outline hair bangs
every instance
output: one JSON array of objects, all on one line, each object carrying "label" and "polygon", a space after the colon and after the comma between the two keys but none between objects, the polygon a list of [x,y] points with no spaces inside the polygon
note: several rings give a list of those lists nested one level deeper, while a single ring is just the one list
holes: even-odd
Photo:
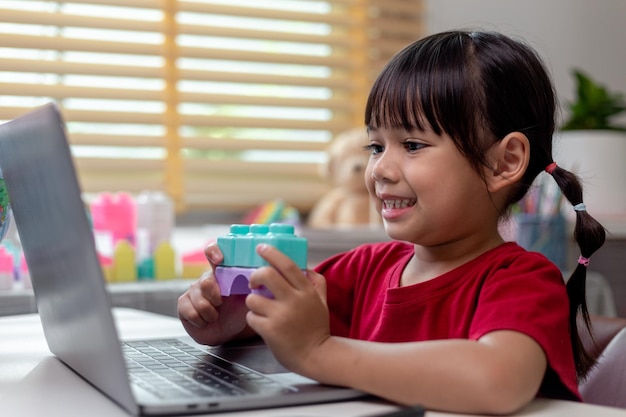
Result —
[{"label": "hair bangs", "polygon": [[365,122],[367,126],[392,129],[397,128],[408,130],[418,129],[423,130],[431,123],[424,119],[424,104],[421,99],[424,95],[420,90],[415,76],[408,72],[399,73],[392,70],[383,72],[373,87],[367,104]]},{"label": "hair bangs", "polygon": [[469,90],[474,83],[470,79],[465,61],[464,45],[457,41],[458,48],[450,48],[434,42],[423,41],[412,45],[399,52],[382,71],[372,87],[366,107],[365,118],[366,125],[373,127],[396,128],[425,130],[429,128],[438,135],[445,133],[457,138],[467,134],[473,125],[476,108]]}]

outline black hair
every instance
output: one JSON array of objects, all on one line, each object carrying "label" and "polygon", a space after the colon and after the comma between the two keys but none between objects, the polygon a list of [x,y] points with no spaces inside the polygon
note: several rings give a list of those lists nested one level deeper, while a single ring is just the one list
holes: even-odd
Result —
[{"label": "black hair", "polygon": [[[534,49],[522,42],[496,32],[462,31],[451,31],[428,36],[409,45],[394,56],[378,76],[369,94],[365,112],[365,124],[369,127],[402,128],[407,130],[431,128],[438,135],[447,134],[479,175],[484,176],[482,168],[487,165],[486,156],[488,148],[512,132],[520,132],[526,135],[530,144],[529,165],[521,180],[512,190],[501,213],[507,214],[511,206],[525,195],[536,176],[552,162],[552,147],[557,101],[552,82],[542,61]],[[590,326],[585,297],[586,266],[579,264],[568,281],[567,286],[570,305],[570,335],[579,378],[583,378],[594,362],[582,346],[576,324],[577,314],[581,313],[589,331]],[[578,211],[574,236],[583,257],[587,258],[604,244],[605,229],[585,211]],[[551,173],[565,197],[573,204],[582,203],[582,189],[579,179],[572,173],[558,167]]]}]

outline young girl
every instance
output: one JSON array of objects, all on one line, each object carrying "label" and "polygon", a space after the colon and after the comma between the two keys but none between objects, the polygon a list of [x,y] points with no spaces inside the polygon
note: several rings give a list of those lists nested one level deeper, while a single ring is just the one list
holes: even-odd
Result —
[{"label": "young girl", "polygon": [[[364,180],[392,241],[365,245],[331,258],[305,273],[275,248],[260,244],[256,251],[271,265],[253,272],[249,285],[254,288],[264,285],[274,294],[274,300],[258,295],[223,297],[211,272],[192,285],[179,301],[178,312],[187,332],[200,343],[215,344],[259,334],[286,368],[325,383],[353,387],[402,404],[421,404],[427,408],[469,413],[510,413],[539,396],[580,401],[576,377],[583,377],[591,364],[580,343],[575,325],[578,313],[588,320],[585,302],[585,269],[592,253],[604,243],[604,229],[586,212],[578,179],[551,160],[556,101],[550,79],[535,52],[522,43],[497,33],[449,32],[429,36],[406,47],[391,60],[373,85],[364,115],[370,142],[364,146],[371,154]],[[535,177],[545,169],[555,180],[577,214],[575,237],[582,255],[566,289],[560,270],[541,254],[529,252],[499,236],[498,223],[525,194]],[[206,256],[213,267],[223,259],[218,247],[213,245],[206,248]]]}]

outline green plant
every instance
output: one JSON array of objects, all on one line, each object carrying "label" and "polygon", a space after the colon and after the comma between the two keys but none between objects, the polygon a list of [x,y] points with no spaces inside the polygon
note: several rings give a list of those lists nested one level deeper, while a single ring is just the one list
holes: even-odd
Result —
[{"label": "green plant", "polygon": [[580,70],[574,69],[573,74],[576,79],[576,100],[569,105],[570,113],[569,119],[562,126],[561,130],[581,130],[585,129],[602,130],[611,130],[626,131],[626,126],[622,126],[613,124],[611,119],[622,112],[626,111],[626,103],[622,94],[609,92],[604,86],[597,83]]}]

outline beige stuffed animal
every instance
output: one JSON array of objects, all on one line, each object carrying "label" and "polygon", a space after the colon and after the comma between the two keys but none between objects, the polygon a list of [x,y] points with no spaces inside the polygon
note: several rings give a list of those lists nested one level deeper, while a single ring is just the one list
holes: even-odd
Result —
[{"label": "beige stuffed animal", "polygon": [[365,128],[356,128],[339,134],[327,147],[328,161],[324,168],[324,175],[331,180],[334,187],[320,198],[308,216],[307,225],[312,228],[345,227],[359,225],[366,225],[370,223],[370,201],[364,178],[364,173],[369,157],[369,153],[363,149],[369,142]]}]

